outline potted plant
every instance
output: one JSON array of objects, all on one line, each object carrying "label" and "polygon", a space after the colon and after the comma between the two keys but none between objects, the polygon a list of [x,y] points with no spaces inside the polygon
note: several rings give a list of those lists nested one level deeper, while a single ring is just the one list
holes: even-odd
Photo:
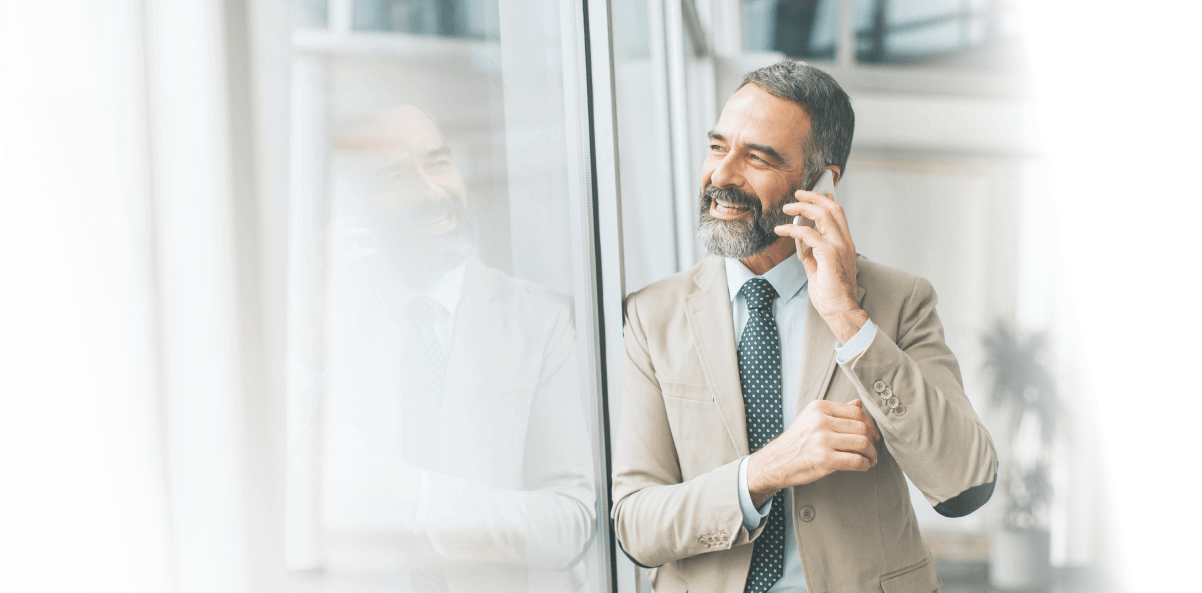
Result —
[{"label": "potted plant", "polygon": [[1000,489],[1006,501],[1002,528],[993,534],[990,551],[991,581],[996,588],[1011,590],[1033,590],[1047,587],[1051,576],[1048,513],[1052,490],[1050,476],[1050,452],[1060,428],[1061,411],[1051,373],[1045,365],[1046,332],[1034,332],[1024,338],[1006,322],[999,320],[983,337],[985,352],[984,370],[992,379],[991,404],[1006,416],[1008,455],[1001,463],[999,470]]}]

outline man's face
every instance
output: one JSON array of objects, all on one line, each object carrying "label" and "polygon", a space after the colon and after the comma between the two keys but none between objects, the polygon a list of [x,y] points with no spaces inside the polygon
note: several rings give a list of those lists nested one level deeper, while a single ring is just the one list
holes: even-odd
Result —
[{"label": "man's face", "polygon": [[771,230],[777,225],[792,221],[780,208],[793,199],[793,193],[804,186],[805,164],[803,145],[811,130],[810,118],[798,104],[771,95],[754,84],[748,84],[737,91],[726,104],[718,122],[709,135],[709,150],[703,165],[700,204],[700,235],[710,252],[726,257],[745,259],[761,251],[780,238]]},{"label": "man's face", "polygon": [[350,135],[342,144],[353,152],[357,167],[368,182],[365,207],[366,221],[387,258],[402,267],[409,279],[421,283],[462,262],[470,250],[473,235],[472,220],[467,205],[465,183],[454,163],[437,127],[428,115],[414,107],[406,105],[391,109]]},{"label": "man's face", "polygon": [[373,205],[377,207],[405,232],[427,237],[452,233],[463,223],[459,211],[467,207],[465,184],[437,128],[428,115],[411,106],[402,106],[389,111],[366,126],[368,130],[360,138],[372,153],[374,162]]}]

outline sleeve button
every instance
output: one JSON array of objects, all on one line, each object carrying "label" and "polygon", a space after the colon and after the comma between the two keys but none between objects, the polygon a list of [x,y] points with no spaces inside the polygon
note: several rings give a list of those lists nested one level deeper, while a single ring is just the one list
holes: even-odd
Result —
[{"label": "sleeve button", "polygon": [[904,417],[906,414],[906,406],[898,404],[900,405],[893,409],[893,413],[898,417]]},{"label": "sleeve button", "polygon": [[900,407],[901,404],[899,399],[895,397],[890,397],[885,402],[887,406],[891,409],[895,410]]},{"label": "sleeve button", "polygon": [[874,384],[874,390],[878,393],[883,393],[887,388],[886,384],[882,380],[877,380]]}]

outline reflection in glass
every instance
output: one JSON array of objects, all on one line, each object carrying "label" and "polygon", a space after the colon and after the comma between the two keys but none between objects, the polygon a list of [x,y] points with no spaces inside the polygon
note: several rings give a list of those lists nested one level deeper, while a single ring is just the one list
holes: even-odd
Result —
[{"label": "reflection in glass", "polygon": [[403,104],[389,108],[336,139],[333,168],[335,201],[343,206],[327,235],[332,261],[331,292],[329,469],[338,522],[392,533],[403,564],[397,585],[417,591],[576,591],[586,584],[584,554],[594,535],[596,488],[571,308],[566,296],[487,267],[473,256],[479,220],[461,172],[432,117],[416,107]]},{"label": "reflection in glass", "polygon": [[744,49],[748,51],[767,51],[780,52],[792,58],[819,60],[833,60],[836,54],[842,2],[838,0],[743,0],[741,6]]},{"label": "reflection in glass", "polygon": [[499,34],[498,0],[354,0],[353,26],[357,30],[398,32],[470,39],[497,39]]},{"label": "reflection in glass", "polygon": [[1004,0],[856,0],[854,8],[854,25],[857,43],[857,59],[862,62],[899,64],[924,63],[975,68],[1004,68],[1015,63],[1019,25],[1016,5]]},{"label": "reflection in glass", "polygon": [[329,0],[293,0],[293,7],[292,14],[294,27],[299,28],[324,28],[328,26],[328,20]]}]

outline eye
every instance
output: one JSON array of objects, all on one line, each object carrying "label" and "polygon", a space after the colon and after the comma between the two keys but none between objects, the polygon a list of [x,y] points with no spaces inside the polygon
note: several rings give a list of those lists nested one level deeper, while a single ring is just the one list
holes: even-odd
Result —
[{"label": "eye", "polygon": [[434,174],[442,173],[448,171],[452,166],[451,160],[446,159],[440,159],[427,165],[427,171]]}]

